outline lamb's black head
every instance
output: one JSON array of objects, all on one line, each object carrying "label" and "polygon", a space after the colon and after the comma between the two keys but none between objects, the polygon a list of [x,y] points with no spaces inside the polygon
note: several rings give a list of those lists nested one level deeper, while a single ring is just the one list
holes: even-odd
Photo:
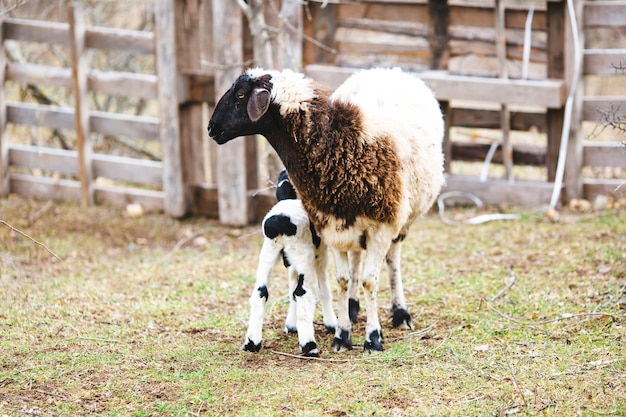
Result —
[{"label": "lamb's black head", "polygon": [[218,144],[222,144],[240,136],[262,133],[259,121],[268,110],[271,100],[271,75],[267,74],[256,76],[246,71],[236,80],[228,91],[219,100],[208,125],[208,133]]},{"label": "lamb's black head", "polygon": [[286,170],[284,169],[279,173],[276,195],[278,201],[289,199],[297,199],[297,195],[295,189],[291,183]]}]

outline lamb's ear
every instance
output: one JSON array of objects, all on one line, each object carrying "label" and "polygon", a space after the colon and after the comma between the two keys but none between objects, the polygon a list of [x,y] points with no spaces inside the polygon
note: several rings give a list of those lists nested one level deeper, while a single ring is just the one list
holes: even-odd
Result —
[{"label": "lamb's ear", "polygon": [[265,114],[269,107],[270,101],[270,93],[267,89],[261,88],[255,88],[252,93],[248,101],[247,108],[248,115],[253,122],[257,121]]}]

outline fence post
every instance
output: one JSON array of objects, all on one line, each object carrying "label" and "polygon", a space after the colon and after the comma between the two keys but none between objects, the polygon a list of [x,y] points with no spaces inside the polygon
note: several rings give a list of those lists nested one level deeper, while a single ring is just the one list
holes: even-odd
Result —
[{"label": "fence post", "polygon": [[165,196],[164,208],[167,214],[176,217],[182,217],[186,211],[186,205],[181,162],[181,150],[178,111],[177,77],[176,64],[175,19],[174,0],[155,0],[155,38],[156,66],[159,79],[158,88],[158,98],[160,113],[159,133],[163,157],[163,180]]},{"label": "fence post", "polygon": [[72,75],[75,103],[75,119],[79,168],[80,187],[81,205],[86,206],[94,203],[93,174],[91,160],[91,146],[89,122],[89,103],[87,89],[87,80],[88,66],[86,53],[86,41],[83,9],[79,2],[70,4],[68,9]]},{"label": "fence post", "polygon": [[[248,223],[249,219],[247,189],[246,145],[245,138],[238,138],[228,143],[217,147],[217,163],[216,182],[218,190],[218,209],[220,222],[229,225],[244,225]],[[220,66],[215,70],[215,82],[216,102],[238,76],[241,71],[243,60],[242,18],[240,6],[234,0],[213,0],[213,24],[215,63]]]},{"label": "fence post", "polygon": [[4,88],[6,61],[4,50],[4,40],[3,31],[4,13],[0,13],[0,99],[0,198],[5,197],[9,194],[9,149],[8,136],[6,130],[6,122],[7,118],[6,109],[6,97]]}]

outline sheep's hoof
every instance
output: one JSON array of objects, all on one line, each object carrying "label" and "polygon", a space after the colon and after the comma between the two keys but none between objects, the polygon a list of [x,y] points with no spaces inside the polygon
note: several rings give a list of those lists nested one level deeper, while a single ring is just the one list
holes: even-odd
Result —
[{"label": "sheep's hoof", "polygon": [[384,349],[382,342],[382,334],[377,330],[373,330],[370,334],[368,338],[364,343],[364,353],[372,353],[372,351],[383,351]]},{"label": "sheep's hoof", "polygon": [[394,308],[392,312],[392,322],[394,327],[397,328],[411,330],[413,329],[413,326],[411,317],[407,310],[403,308]]},{"label": "sheep's hoof", "polygon": [[332,343],[332,347],[333,351],[337,352],[341,352],[352,349],[352,345],[350,335],[350,331],[348,330],[342,329],[339,337],[335,336]]},{"label": "sheep's hoof", "polygon": [[336,328],[335,326],[327,325],[323,325],[325,326],[326,334],[333,334],[336,332]]},{"label": "sheep's hoof", "polygon": [[304,347],[301,347],[301,351],[304,357],[319,357],[319,351],[317,348],[316,342],[312,341],[307,343],[306,343]]},{"label": "sheep's hoof", "polygon": [[351,323],[356,324],[357,320],[357,317],[360,310],[360,306],[359,301],[358,299],[351,299],[350,297],[349,302],[349,318],[351,322]]},{"label": "sheep's hoof", "polygon": [[250,339],[248,339],[246,344],[241,349],[250,352],[259,352],[261,348],[261,342],[260,342],[257,344],[256,344]]},{"label": "sheep's hoof", "polygon": [[283,333],[286,334],[296,334],[297,332],[297,328],[288,326],[285,326]]}]

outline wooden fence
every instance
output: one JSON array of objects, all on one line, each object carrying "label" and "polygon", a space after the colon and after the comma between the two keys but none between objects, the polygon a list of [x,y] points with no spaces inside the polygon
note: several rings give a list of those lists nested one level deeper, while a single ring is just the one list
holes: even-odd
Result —
[{"label": "wooden fence", "polygon": [[[237,3],[231,0],[156,0],[154,4],[155,28],[150,32],[84,26],[80,9],[71,8],[68,24],[12,19],[0,14],[0,45],[9,39],[71,46],[73,59],[69,69],[7,61],[0,53],[0,80],[31,84],[74,88],[76,106],[64,108],[40,104],[0,101],[0,197],[10,192],[44,198],[64,198],[100,203],[127,204],[133,202],[177,216],[192,212],[218,218],[226,224],[242,224],[259,219],[273,201],[272,193],[255,193],[260,186],[257,142],[251,139],[234,141],[218,148],[205,140],[206,105],[212,105],[252,56],[250,37]],[[457,140],[447,140],[448,190],[472,191],[489,204],[547,205],[554,186],[567,94],[571,86],[574,52],[566,1],[372,0],[346,2],[308,3],[303,23],[306,40],[301,44],[304,70],[313,77],[334,87],[356,68],[393,64],[415,72],[431,85],[445,112],[448,133],[454,127],[493,129],[501,134],[491,143]],[[626,167],[626,153],[618,142],[585,142],[581,129],[582,121],[606,122],[606,115],[620,108],[626,112],[626,95],[586,95],[581,77],[573,110],[563,194],[564,200],[581,197],[592,198],[599,194],[616,194],[623,179],[600,179],[583,176],[583,167]],[[581,40],[592,30],[623,30],[626,25],[626,1],[574,1]],[[155,74],[103,72],[88,68],[86,49],[119,49],[155,56]],[[161,145],[162,162],[94,153],[90,141],[90,132],[156,140]],[[79,145],[75,151],[9,143],[6,123],[76,130]],[[623,77],[617,69],[626,64],[626,36],[618,37],[615,44],[584,49],[583,77]],[[89,91],[141,97],[158,101],[158,118],[90,110],[87,95]],[[505,166],[504,178],[484,178],[453,173],[453,161],[484,161],[495,143],[498,147],[492,161]],[[527,131],[533,127],[547,136],[545,145],[520,145],[509,139],[512,131]],[[514,178],[511,169],[518,164],[545,167],[545,179],[525,181]],[[62,176],[39,176],[28,172],[33,169],[55,172]],[[115,179],[117,186],[104,185],[95,178]],[[209,163],[204,156],[208,147]]]}]

